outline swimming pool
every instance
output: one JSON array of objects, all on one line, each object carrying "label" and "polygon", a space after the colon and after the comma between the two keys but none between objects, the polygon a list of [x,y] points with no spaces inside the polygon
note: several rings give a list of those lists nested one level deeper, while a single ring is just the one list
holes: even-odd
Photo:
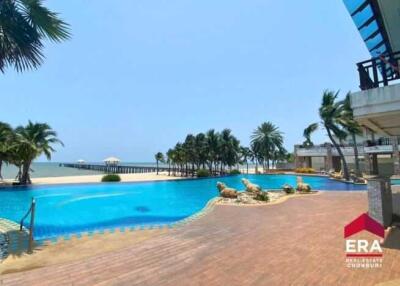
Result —
[{"label": "swimming pool", "polygon": [[[0,217],[9,219],[18,222],[28,209],[33,196],[36,200],[36,210],[34,235],[36,240],[41,240],[85,232],[123,227],[138,227],[146,225],[162,225],[174,223],[188,217],[201,210],[210,199],[218,195],[216,188],[216,181],[223,181],[229,186],[242,190],[241,178],[245,177],[266,189],[279,189],[285,183],[296,185],[296,175],[240,175],[220,178],[133,183],[112,183],[24,187],[0,189]],[[304,181],[311,185],[313,189],[326,190],[366,190],[365,186],[347,184],[322,177],[310,177],[304,176]]]}]

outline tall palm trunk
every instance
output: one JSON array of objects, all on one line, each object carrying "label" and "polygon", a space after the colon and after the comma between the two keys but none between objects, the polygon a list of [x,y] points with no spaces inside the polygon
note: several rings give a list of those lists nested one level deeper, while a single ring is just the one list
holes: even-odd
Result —
[{"label": "tall palm trunk", "polygon": [[159,171],[159,162],[160,161],[156,160],[157,170],[156,174],[158,175]]},{"label": "tall palm trunk", "polygon": [[31,161],[26,161],[28,162],[24,162],[22,168],[22,173],[20,181],[20,184],[24,185],[29,184],[31,184],[31,182],[29,173],[30,169]]},{"label": "tall palm trunk", "polygon": [[171,172],[171,164],[169,160],[168,165],[168,176],[170,176]]},{"label": "tall palm trunk", "polygon": [[247,173],[248,175],[249,173],[249,166],[248,161],[246,161]]},{"label": "tall palm trunk", "polygon": [[359,160],[358,147],[357,149],[356,135],[355,133],[351,133],[354,147],[355,165],[355,170],[357,178],[362,176],[360,168]]},{"label": "tall palm trunk", "polygon": [[0,180],[3,180],[2,173],[2,168],[3,162],[0,158]]},{"label": "tall palm trunk", "polygon": [[340,147],[334,139],[329,128],[328,129],[326,125],[325,127],[327,131],[328,135],[328,136],[333,144],[334,146],[337,150],[341,159],[343,166],[343,173],[344,177],[348,182],[349,178],[349,175],[348,166],[344,155]]}]

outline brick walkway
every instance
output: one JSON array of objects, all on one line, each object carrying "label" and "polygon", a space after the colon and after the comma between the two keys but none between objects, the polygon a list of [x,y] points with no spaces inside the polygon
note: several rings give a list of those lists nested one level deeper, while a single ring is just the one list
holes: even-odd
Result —
[{"label": "brick walkway", "polygon": [[217,206],[211,213],[190,224],[144,242],[131,248],[93,257],[85,260],[67,264],[47,267],[19,273],[5,275],[0,278],[0,285],[171,285],[296,285],[373,285],[377,283],[400,278],[400,250],[384,249],[384,265],[382,269],[366,270],[350,270],[344,266],[344,251],[343,226],[366,210],[366,193],[339,193],[331,192],[320,195],[291,199],[282,204],[260,207]]}]

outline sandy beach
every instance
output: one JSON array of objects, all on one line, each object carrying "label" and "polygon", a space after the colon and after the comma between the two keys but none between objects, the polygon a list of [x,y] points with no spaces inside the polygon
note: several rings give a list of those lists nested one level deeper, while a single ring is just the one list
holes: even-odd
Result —
[{"label": "sandy beach", "polygon": [[[90,183],[101,183],[101,178],[105,175],[101,174],[102,175],[94,175],[74,176],[52,177],[32,178],[32,185],[42,185],[65,184]],[[124,174],[120,174],[121,182],[132,182],[149,181],[172,180],[181,179],[181,177],[168,176],[168,172],[161,172],[157,175],[156,173],[146,173]],[[5,180],[6,183],[12,183],[12,180]]]}]

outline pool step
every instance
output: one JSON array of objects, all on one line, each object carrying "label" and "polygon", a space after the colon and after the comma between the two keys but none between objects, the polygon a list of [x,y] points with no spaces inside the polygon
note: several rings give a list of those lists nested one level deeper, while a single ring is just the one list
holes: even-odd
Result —
[{"label": "pool step", "polygon": [[29,238],[28,232],[24,227],[22,231],[19,230],[20,227],[18,223],[11,221],[6,219],[0,218],[0,261],[4,260],[8,255],[12,254],[18,255],[27,250]]}]

